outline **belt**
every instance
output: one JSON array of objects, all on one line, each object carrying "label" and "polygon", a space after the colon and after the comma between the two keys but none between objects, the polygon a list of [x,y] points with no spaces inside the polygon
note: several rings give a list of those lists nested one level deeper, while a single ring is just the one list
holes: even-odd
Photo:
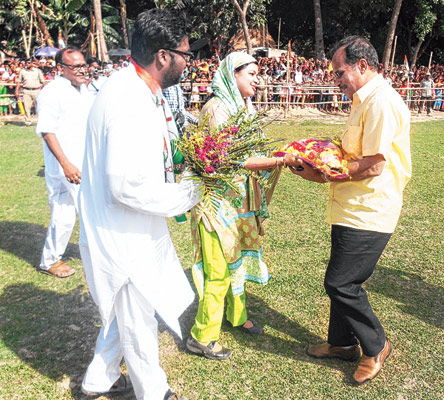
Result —
[{"label": "belt", "polygon": [[41,87],[32,88],[28,88],[24,87],[23,89],[28,90],[39,90],[40,88]]}]

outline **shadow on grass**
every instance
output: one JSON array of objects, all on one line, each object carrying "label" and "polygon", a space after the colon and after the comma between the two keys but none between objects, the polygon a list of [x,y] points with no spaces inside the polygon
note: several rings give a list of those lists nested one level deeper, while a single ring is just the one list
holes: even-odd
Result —
[{"label": "shadow on grass", "polygon": [[[326,341],[314,334],[307,329],[278,311],[272,308],[261,298],[247,291],[247,302],[248,316],[261,324],[264,328],[264,333],[257,337],[253,337],[234,327],[224,318],[222,325],[222,332],[230,332],[234,340],[238,343],[240,348],[253,348],[259,352],[272,354],[324,366],[336,370],[341,371],[344,375],[345,382],[354,385],[350,378],[351,374],[355,367],[355,363],[345,363],[339,360],[320,360],[314,359],[308,356],[305,351],[308,344],[316,344]],[[165,324],[159,321],[159,331],[167,330],[173,335],[175,343],[180,351],[188,353],[185,344],[186,339],[189,337],[191,328],[194,323],[194,319],[198,308],[198,298],[196,294],[195,300],[184,313],[180,319],[184,340],[180,340],[177,336],[172,333]],[[186,270],[186,272],[190,280],[191,272]]]},{"label": "shadow on grass", "polygon": [[372,291],[393,299],[399,304],[395,305],[400,308],[402,312],[413,316],[427,323],[442,329],[444,328],[444,312],[443,308],[444,300],[444,288],[425,282],[422,276],[418,274],[414,274],[398,269],[394,269],[378,266],[369,283],[368,289]]},{"label": "shadow on grass", "polygon": [[[40,225],[30,223],[20,222],[0,221],[0,248],[5,251],[14,255],[35,267],[39,266],[46,235],[46,228]],[[80,253],[78,245],[76,244],[69,243],[63,258],[66,259],[73,258],[80,259]]]},{"label": "shadow on grass", "polygon": [[55,381],[62,381],[69,375],[71,383],[76,384],[72,394],[78,396],[78,387],[88,364],[91,360],[98,329],[95,325],[101,322],[92,300],[81,286],[68,293],[60,293],[39,288],[30,283],[23,283],[6,287],[0,297],[0,332],[3,343],[15,353],[22,361],[41,374]]}]

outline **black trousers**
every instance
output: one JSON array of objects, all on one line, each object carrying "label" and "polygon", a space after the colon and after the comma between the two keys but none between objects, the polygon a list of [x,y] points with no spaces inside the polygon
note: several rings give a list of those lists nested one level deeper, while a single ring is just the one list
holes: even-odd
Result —
[{"label": "black trousers", "polygon": [[331,301],[330,316],[328,335],[328,343],[337,346],[346,346],[360,344],[365,355],[372,357],[377,355],[383,348],[386,340],[384,330],[378,319],[373,312],[362,284],[371,276],[378,261],[384,249],[390,238],[391,234],[360,230],[337,225],[333,225],[331,232],[331,255],[325,277],[324,286]]}]

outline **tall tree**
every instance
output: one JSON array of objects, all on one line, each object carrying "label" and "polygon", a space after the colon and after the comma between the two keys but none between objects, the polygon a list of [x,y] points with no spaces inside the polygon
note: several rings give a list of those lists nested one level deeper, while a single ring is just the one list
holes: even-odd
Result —
[{"label": "tall tree", "polygon": [[46,5],[41,4],[42,8],[41,15],[44,18],[49,30],[55,31],[61,34],[65,44],[67,45],[70,39],[72,30],[81,26],[82,30],[89,26],[89,21],[88,17],[79,12],[81,7],[83,6],[83,2],[76,0],[66,1],[68,0],[48,0]]},{"label": "tall tree", "polygon": [[98,51],[99,59],[102,61],[109,61],[109,55],[108,57],[107,47],[104,36],[103,25],[102,15],[101,8],[101,0],[93,0],[95,20],[96,22],[97,35]]},{"label": "tall tree", "polygon": [[325,51],[324,46],[323,29],[321,7],[320,0],[313,0],[314,9],[315,25],[315,52],[316,58],[321,60],[325,58]]},{"label": "tall tree", "polygon": [[44,20],[41,15],[39,7],[40,6],[33,1],[35,0],[30,0],[30,7],[36,21],[38,27],[43,36],[46,46],[49,46],[54,47],[54,42],[50,34],[47,26]]},{"label": "tall tree", "polygon": [[126,4],[125,0],[120,0],[120,11],[122,23],[122,29],[125,47],[125,48],[129,49],[130,47],[128,32],[127,27],[127,15]]},{"label": "tall tree", "polygon": [[388,30],[387,37],[385,45],[383,54],[382,63],[385,69],[388,67],[392,47],[396,29],[397,23],[401,8],[402,2],[404,0],[395,0],[395,4],[392,13]]},{"label": "tall tree", "polygon": [[251,0],[245,0],[245,1],[242,8],[241,6],[237,0],[232,0],[236,10],[240,16],[242,27],[244,33],[246,44],[247,52],[248,54],[252,54],[253,52],[247,23],[246,19],[247,15],[247,11]]},{"label": "tall tree", "polygon": [[[193,28],[191,35],[191,39],[198,39],[205,38],[209,40],[210,48],[215,49],[222,56],[226,53],[230,39],[240,30],[238,13],[232,3],[225,0],[189,0],[187,3],[186,11],[190,18]],[[271,0],[251,0],[247,12],[248,21],[251,27],[262,27],[265,23],[266,6]]]},{"label": "tall tree", "polygon": [[[417,38],[417,43],[414,47],[412,56],[410,61],[412,65],[416,65],[417,59],[421,49],[421,47],[423,52],[430,42],[434,35],[433,31],[434,29],[438,31],[442,28],[443,21],[438,21],[438,14],[442,17],[444,9],[444,1],[440,0],[420,0],[418,3],[418,7],[413,30]],[[435,26],[439,24],[442,26]]]}]

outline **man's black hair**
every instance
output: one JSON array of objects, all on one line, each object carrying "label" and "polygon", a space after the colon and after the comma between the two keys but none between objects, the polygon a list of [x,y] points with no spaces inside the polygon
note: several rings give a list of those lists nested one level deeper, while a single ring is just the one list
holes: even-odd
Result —
[{"label": "man's black hair", "polygon": [[68,46],[64,48],[60,50],[59,50],[55,57],[56,64],[63,64],[63,56],[65,53],[69,54],[75,52],[80,52],[81,54],[81,50],[78,48],[74,46]]},{"label": "man's black hair", "polygon": [[371,69],[378,69],[379,65],[378,55],[373,45],[366,39],[362,37],[354,35],[346,37],[336,43],[331,51],[331,59],[333,56],[340,48],[344,47],[345,61],[347,64],[352,65],[356,64],[360,59],[365,59],[367,63]]},{"label": "man's black hair", "polygon": [[152,9],[141,13],[137,16],[134,28],[131,45],[131,56],[140,66],[145,67],[152,63],[157,52],[161,49],[169,48],[170,49],[176,49],[182,41],[190,33],[190,25],[184,14],[171,10]]},{"label": "man's black hair", "polygon": [[101,65],[101,63],[99,59],[95,57],[89,57],[87,60],[87,64],[90,65],[95,62],[96,63],[99,65]]}]

